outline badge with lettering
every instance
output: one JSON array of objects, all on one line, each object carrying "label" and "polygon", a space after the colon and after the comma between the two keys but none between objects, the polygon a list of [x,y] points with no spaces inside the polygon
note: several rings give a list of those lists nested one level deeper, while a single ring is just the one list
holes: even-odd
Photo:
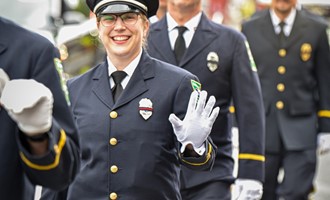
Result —
[{"label": "badge with lettering", "polygon": [[68,89],[66,83],[67,79],[66,81],[66,74],[65,74],[61,60],[57,58],[55,58],[54,61],[55,66],[60,78],[61,87],[64,93],[66,100],[68,104],[69,105],[70,105],[69,94]]},{"label": "badge with lettering", "polygon": [[216,70],[217,70],[219,62],[219,57],[216,52],[210,52],[207,56],[207,65],[210,71],[213,72]]},{"label": "badge with lettering", "polygon": [[307,61],[310,59],[312,51],[312,48],[310,44],[307,43],[303,43],[305,44],[302,44],[300,51],[301,49],[301,57],[302,61],[306,62]]},{"label": "badge with lettering", "polygon": [[246,40],[245,43],[249,59],[250,63],[250,64],[252,71],[255,71],[256,73],[257,69],[252,53],[248,42]]},{"label": "badge with lettering", "polygon": [[145,119],[143,120],[148,120],[152,115],[153,110],[153,106],[151,100],[147,98],[144,98],[140,100],[139,105],[139,111],[140,115]]}]

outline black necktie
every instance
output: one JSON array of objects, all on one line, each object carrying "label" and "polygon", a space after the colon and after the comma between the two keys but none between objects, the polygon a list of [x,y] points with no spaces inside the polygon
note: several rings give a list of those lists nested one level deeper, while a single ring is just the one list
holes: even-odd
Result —
[{"label": "black necktie", "polygon": [[283,46],[286,40],[286,35],[285,37],[284,30],[285,22],[281,21],[279,24],[280,28],[280,33],[278,34],[279,40],[280,45]]},{"label": "black necktie", "polygon": [[183,36],[184,32],[188,29],[184,26],[179,26],[175,27],[178,29],[178,36],[175,42],[174,48],[174,52],[176,56],[177,63],[179,64],[182,57],[186,49],[185,41]]},{"label": "black necktie", "polygon": [[127,74],[123,71],[116,71],[111,74],[111,75],[115,83],[115,85],[112,89],[113,99],[114,97],[114,101],[115,103],[121,94],[123,90],[123,88],[121,84],[122,80],[126,77]]}]

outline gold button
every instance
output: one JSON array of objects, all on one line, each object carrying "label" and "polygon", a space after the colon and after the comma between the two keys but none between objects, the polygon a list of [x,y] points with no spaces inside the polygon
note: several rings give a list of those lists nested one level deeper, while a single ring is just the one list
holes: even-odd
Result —
[{"label": "gold button", "polygon": [[280,57],[285,57],[286,55],[286,50],[284,49],[280,49],[279,52],[278,52]]},{"label": "gold button", "polygon": [[277,86],[277,89],[279,92],[283,92],[285,89],[285,85],[283,83],[279,83]]},{"label": "gold button", "polygon": [[118,117],[118,113],[116,111],[112,111],[111,113],[110,111],[110,116],[112,119],[116,119]]},{"label": "gold button", "polygon": [[281,101],[277,101],[276,104],[276,108],[280,110],[284,108],[284,103]]},{"label": "gold button", "polygon": [[285,74],[286,72],[286,68],[283,66],[279,66],[278,69],[278,73],[281,74]]},{"label": "gold button", "polygon": [[112,192],[109,196],[111,200],[116,200],[117,198],[117,194],[113,192],[113,194]]},{"label": "gold button", "polygon": [[231,113],[235,113],[235,107],[234,106],[230,106],[229,109],[230,114]]},{"label": "gold button", "polygon": [[111,138],[109,143],[113,146],[117,144],[117,142],[118,142],[116,138]]},{"label": "gold button", "polygon": [[116,165],[112,165],[110,168],[110,171],[113,173],[117,173],[118,171],[118,167]]}]

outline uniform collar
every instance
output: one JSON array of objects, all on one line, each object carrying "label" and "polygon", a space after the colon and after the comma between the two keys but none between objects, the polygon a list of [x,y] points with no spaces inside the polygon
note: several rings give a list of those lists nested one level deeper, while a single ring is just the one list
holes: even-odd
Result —
[{"label": "uniform collar", "polygon": [[[195,31],[201,19],[202,13],[203,12],[200,12],[192,18],[183,25],[190,31]],[[166,14],[168,29],[168,31],[170,31],[176,28],[176,26],[178,26],[177,22],[173,19],[171,15],[167,12]]]},{"label": "uniform collar", "polygon": [[[125,87],[132,76],[139,63],[141,59],[142,53],[143,50],[141,48],[141,50],[137,57],[130,63],[125,67],[123,71],[126,72],[127,75],[122,82],[122,85],[124,89]],[[108,69],[108,74],[110,78],[111,76],[111,74],[115,71],[117,71],[116,67],[113,64],[108,56],[107,55]],[[113,84],[112,85],[113,87]]]},{"label": "uniform collar", "polygon": [[[295,8],[293,8],[288,16],[284,19],[285,25],[284,32],[287,37],[290,33],[293,26],[294,22],[297,12]],[[276,15],[274,10],[272,9],[270,9],[270,14],[273,26],[275,28],[275,32],[278,33],[279,31],[279,23],[281,22],[277,15]]]}]

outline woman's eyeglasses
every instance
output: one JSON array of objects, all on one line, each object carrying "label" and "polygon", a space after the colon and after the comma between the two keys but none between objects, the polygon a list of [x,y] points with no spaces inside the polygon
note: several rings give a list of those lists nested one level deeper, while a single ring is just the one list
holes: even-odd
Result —
[{"label": "woman's eyeglasses", "polygon": [[122,22],[126,25],[135,25],[138,19],[139,13],[131,12],[130,13],[116,14],[108,14],[102,15],[98,17],[98,21],[104,26],[106,27],[113,26],[116,22],[118,17],[121,18]]}]

